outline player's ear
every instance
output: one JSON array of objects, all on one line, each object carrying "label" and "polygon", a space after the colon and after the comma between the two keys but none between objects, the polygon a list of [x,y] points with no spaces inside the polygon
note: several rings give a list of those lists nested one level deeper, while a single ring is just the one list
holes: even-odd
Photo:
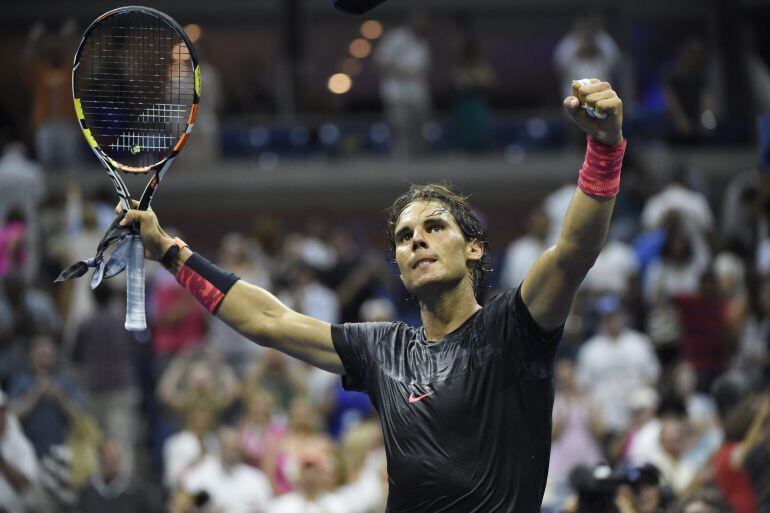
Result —
[{"label": "player's ear", "polygon": [[472,239],[466,243],[466,260],[479,260],[483,257],[484,253],[484,247],[482,242],[477,239]]}]

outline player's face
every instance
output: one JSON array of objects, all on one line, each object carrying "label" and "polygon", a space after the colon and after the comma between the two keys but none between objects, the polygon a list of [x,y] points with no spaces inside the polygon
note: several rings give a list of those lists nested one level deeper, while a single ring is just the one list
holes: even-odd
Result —
[{"label": "player's face", "polygon": [[466,241],[463,233],[450,211],[438,201],[415,201],[407,206],[400,215],[395,230],[395,257],[401,273],[402,280],[409,291],[416,295],[435,292],[455,286],[465,279],[470,279],[467,262],[472,259],[479,260],[482,255],[481,245],[475,241]]}]

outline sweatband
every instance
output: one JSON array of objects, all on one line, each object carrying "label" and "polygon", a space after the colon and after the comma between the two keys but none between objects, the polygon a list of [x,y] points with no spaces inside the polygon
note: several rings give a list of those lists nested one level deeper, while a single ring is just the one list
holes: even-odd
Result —
[{"label": "sweatband", "polygon": [[178,283],[188,290],[199,303],[215,316],[225,296],[230,289],[240,278],[232,273],[227,273],[197,253],[193,253],[179,269],[175,276]]},{"label": "sweatband", "polygon": [[620,179],[622,162],[627,143],[625,139],[620,143],[612,146],[603,144],[588,136],[586,153],[584,163],[579,174],[578,186],[585,194],[595,197],[604,199],[611,198],[617,195],[620,185]]}]

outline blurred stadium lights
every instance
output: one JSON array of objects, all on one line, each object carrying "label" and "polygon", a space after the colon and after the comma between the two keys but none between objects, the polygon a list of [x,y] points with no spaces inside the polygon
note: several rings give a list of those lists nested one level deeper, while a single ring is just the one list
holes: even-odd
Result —
[{"label": "blurred stadium lights", "polygon": [[391,138],[391,132],[390,127],[386,124],[382,122],[378,122],[372,124],[369,129],[369,135],[373,143],[377,145],[381,145],[389,142]]},{"label": "blurred stadium lights", "polygon": [[307,145],[310,139],[310,133],[307,127],[303,126],[294,126],[290,131],[289,135],[289,139],[292,145],[296,147],[303,147]]},{"label": "blurred stadium lights", "polygon": [[526,124],[526,129],[528,136],[534,139],[542,139],[547,135],[548,131],[548,125],[544,119],[536,117],[528,120]]},{"label": "blurred stadium lights", "polygon": [[374,20],[366,20],[361,26],[361,33],[366,39],[373,40],[377,39],[381,36],[383,32],[383,28],[382,24],[378,21]]},{"label": "blurred stadium lights", "polygon": [[343,62],[341,68],[342,72],[352,77],[358,76],[361,72],[363,68],[363,64],[361,60],[351,57],[347,57]]},{"label": "blurred stadium lights", "polygon": [[319,139],[323,144],[328,146],[332,146],[338,143],[340,139],[341,135],[341,130],[336,124],[332,123],[325,123],[320,126],[319,131]]},{"label": "blurred stadium lights", "polygon": [[431,143],[435,143],[439,141],[444,135],[444,130],[440,123],[433,121],[431,121],[424,124],[422,128],[422,133],[426,140]]},{"label": "blurred stadium lights", "polygon": [[256,148],[260,148],[268,144],[270,140],[270,134],[267,128],[260,126],[253,128],[250,132],[249,137],[249,141],[252,146]]},{"label": "blurred stadium lights", "polygon": [[349,51],[352,56],[360,59],[364,59],[370,55],[372,50],[372,46],[370,42],[365,39],[361,38],[357,38],[352,41],[349,46]]},{"label": "blurred stadium lights", "polygon": [[197,43],[202,35],[202,30],[200,25],[192,23],[185,26],[184,29],[190,39],[191,43]]},{"label": "blurred stadium lights", "polygon": [[329,78],[328,83],[328,87],[331,92],[335,94],[343,94],[348,92],[352,86],[352,81],[349,75],[342,73],[336,73]]}]

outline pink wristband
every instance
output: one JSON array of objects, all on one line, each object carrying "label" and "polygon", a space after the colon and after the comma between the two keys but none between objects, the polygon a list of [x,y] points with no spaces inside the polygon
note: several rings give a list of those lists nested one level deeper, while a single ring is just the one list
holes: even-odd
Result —
[{"label": "pink wristband", "polygon": [[583,166],[579,172],[578,186],[585,194],[602,199],[611,198],[617,195],[619,188],[622,162],[627,143],[625,139],[620,143],[612,146],[603,144],[588,136],[586,154]]}]

